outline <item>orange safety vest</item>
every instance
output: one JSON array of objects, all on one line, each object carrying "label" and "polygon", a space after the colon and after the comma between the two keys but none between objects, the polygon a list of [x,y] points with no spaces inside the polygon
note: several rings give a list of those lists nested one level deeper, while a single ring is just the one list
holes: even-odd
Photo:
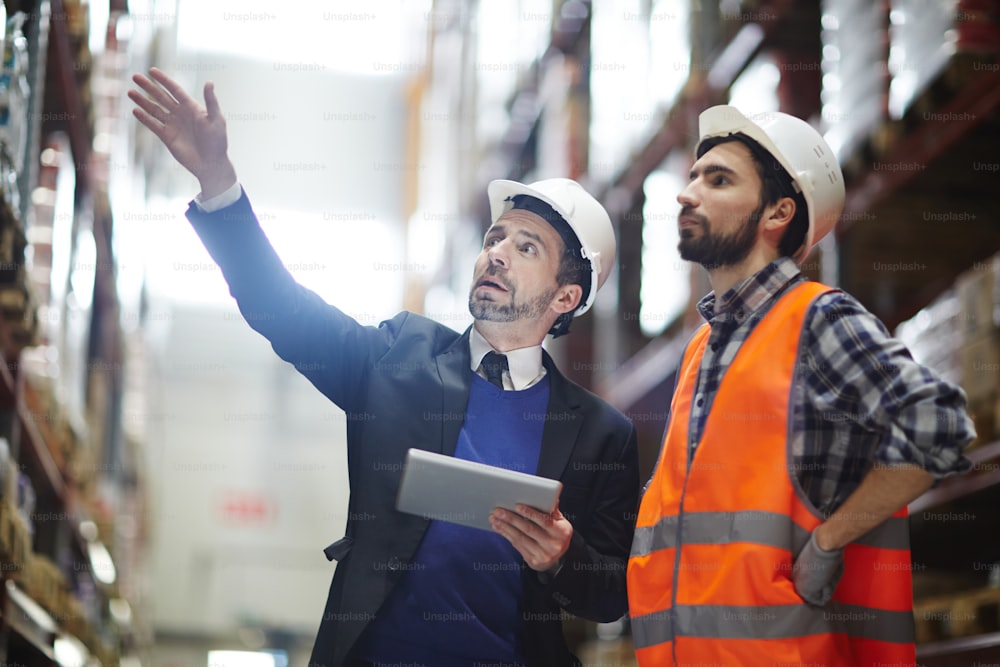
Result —
[{"label": "orange safety vest", "polygon": [[809,665],[839,667],[915,665],[911,567],[906,507],[844,549],[845,572],[831,602],[821,608],[806,604],[795,590],[790,577],[793,561],[823,518],[798,490],[796,462],[790,453],[791,406],[801,332],[810,303],[830,288],[808,281],[789,290],[758,323],[725,372],[693,458],[689,459],[688,429],[692,397],[709,332],[707,323],[696,333],[685,352],[671,406],[670,421],[654,474],[642,499],[627,573],[632,635],[640,667],[677,665],[769,667]]}]

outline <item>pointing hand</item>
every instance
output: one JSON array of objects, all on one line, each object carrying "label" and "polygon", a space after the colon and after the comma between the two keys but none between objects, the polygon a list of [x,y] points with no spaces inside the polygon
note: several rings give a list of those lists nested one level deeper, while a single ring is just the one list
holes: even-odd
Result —
[{"label": "pointing hand", "polygon": [[160,139],[177,161],[196,177],[201,185],[203,197],[208,198],[221,193],[236,182],[236,174],[227,154],[227,141],[226,124],[211,82],[206,83],[204,90],[205,105],[201,106],[195,99],[188,95],[178,83],[157,68],[150,68],[149,77],[137,73],[132,80],[145,94],[133,89],[127,95],[137,105],[132,114]]}]

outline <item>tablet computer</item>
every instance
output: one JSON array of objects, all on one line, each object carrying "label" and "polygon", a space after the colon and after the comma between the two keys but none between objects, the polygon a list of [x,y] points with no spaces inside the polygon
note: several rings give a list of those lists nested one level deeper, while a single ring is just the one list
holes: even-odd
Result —
[{"label": "tablet computer", "polygon": [[410,448],[407,453],[403,474],[396,500],[397,510],[425,517],[492,531],[488,518],[495,507],[513,509],[518,502],[548,512],[556,509],[562,486],[560,481],[422,450]]}]

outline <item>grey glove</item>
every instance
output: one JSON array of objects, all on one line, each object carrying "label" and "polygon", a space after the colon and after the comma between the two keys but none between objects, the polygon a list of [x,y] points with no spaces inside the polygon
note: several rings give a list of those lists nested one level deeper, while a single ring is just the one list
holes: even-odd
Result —
[{"label": "grey glove", "polygon": [[829,602],[843,574],[844,566],[842,549],[826,551],[817,546],[814,532],[805,546],[798,555],[793,565],[791,577],[796,591],[805,601],[813,605],[822,606]]}]

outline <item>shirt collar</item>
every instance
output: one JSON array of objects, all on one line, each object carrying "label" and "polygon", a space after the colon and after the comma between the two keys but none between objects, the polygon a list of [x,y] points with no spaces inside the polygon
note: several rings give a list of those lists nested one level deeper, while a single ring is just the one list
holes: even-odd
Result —
[{"label": "shirt collar", "polygon": [[[508,361],[509,374],[514,390],[520,390],[526,388],[543,373],[542,354],[542,345],[538,345],[512,350],[505,353]],[[469,339],[471,358],[471,370],[476,373],[484,356],[493,349],[483,336],[472,326]]]},{"label": "shirt collar", "polygon": [[730,289],[717,299],[713,291],[698,301],[697,307],[703,318],[711,324],[730,321],[741,323],[767,303],[788,284],[802,276],[798,266],[791,257],[780,257]]}]

